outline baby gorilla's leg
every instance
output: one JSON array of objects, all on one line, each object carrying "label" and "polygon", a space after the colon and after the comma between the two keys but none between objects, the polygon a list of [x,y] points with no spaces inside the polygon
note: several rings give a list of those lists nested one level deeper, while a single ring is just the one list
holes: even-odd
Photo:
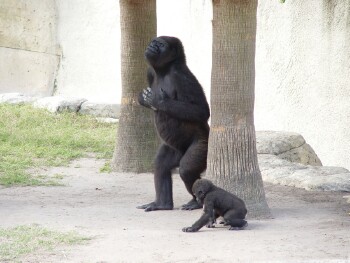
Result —
[{"label": "baby gorilla's leg", "polygon": [[235,210],[232,209],[225,213],[224,217],[224,225],[228,225],[230,226],[229,230],[241,230],[245,228],[248,224],[246,220],[242,219],[245,218],[239,213]]}]

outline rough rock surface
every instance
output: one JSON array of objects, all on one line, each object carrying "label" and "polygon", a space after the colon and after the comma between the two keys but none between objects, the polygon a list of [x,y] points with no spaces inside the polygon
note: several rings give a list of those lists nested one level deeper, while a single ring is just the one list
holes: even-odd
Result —
[{"label": "rough rock surface", "polygon": [[101,117],[98,121],[109,122],[116,122],[119,117],[120,111],[120,105],[116,104],[108,104],[96,103],[90,102],[83,98],[70,98],[58,96],[40,97],[33,97],[29,96],[19,93],[4,93],[0,95],[0,103],[21,104],[33,104],[34,107],[39,108],[43,108],[55,113],[59,112],[66,111],[78,112],[82,114],[92,115],[97,117]]},{"label": "rough rock surface", "polygon": [[257,150],[258,154],[272,154],[289,161],[303,164],[308,165],[320,166],[322,165],[321,161],[318,157],[314,150],[306,143],[304,138],[298,133],[275,131],[256,131],[257,143]]},{"label": "rough rock surface", "polygon": [[19,93],[3,93],[5,94],[0,94],[0,103],[18,104],[22,104],[31,103],[38,99],[38,97],[33,97],[27,96],[23,94]]},{"label": "rough rock surface", "polygon": [[345,199],[346,199],[347,203],[349,203],[350,205],[350,195],[346,195],[342,197]]},{"label": "rough rock surface", "polygon": [[114,118],[119,118],[120,106],[117,104],[100,104],[87,101],[81,105],[81,108],[79,112],[79,113],[84,114],[92,115],[97,117]]},{"label": "rough rock surface", "polygon": [[263,179],[266,182],[288,186],[292,186],[309,190],[339,191],[343,191],[350,192],[350,173],[347,169],[339,167],[320,166],[302,165],[304,164],[295,163],[282,159],[277,156],[268,154],[258,154],[259,165]]},{"label": "rough rock surface", "polygon": [[57,96],[53,96],[51,97],[47,97],[36,100],[33,104],[34,107],[39,108],[47,109],[48,111],[56,113],[56,112],[69,111],[74,112],[78,112],[80,109],[82,103],[86,101],[86,99],[80,98],[68,98]]}]

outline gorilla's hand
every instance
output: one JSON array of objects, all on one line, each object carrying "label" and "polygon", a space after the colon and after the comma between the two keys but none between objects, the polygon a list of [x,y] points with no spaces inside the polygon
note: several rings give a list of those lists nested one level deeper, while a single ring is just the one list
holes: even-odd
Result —
[{"label": "gorilla's hand", "polygon": [[208,228],[215,228],[216,220],[215,219],[213,220],[214,219],[210,219],[209,223],[205,226]]},{"label": "gorilla's hand", "polygon": [[183,230],[181,231],[186,232],[196,232],[199,230],[192,227],[185,227],[181,229]]},{"label": "gorilla's hand", "polygon": [[150,87],[148,87],[142,91],[139,97],[139,100],[140,104],[144,106],[152,109],[155,111],[157,111],[160,103],[164,102],[165,100],[169,98],[169,97],[161,87],[158,98],[157,97]]},{"label": "gorilla's hand", "polygon": [[149,87],[145,89],[140,93],[139,98],[139,103],[144,106],[153,109],[155,112],[157,109],[155,101],[155,96],[150,87]]}]

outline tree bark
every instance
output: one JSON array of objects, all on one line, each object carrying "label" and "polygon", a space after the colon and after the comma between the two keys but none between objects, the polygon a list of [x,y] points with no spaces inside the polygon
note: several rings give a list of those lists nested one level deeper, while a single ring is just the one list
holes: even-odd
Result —
[{"label": "tree bark", "polygon": [[254,99],[255,77],[255,45],[257,0],[213,0],[213,59],[211,85],[211,127],[209,139],[208,160],[208,169],[207,174],[214,183],[242,198],[246,203],[248,210],[248,216],[252,218],[267,218],[271,216],[265,197],[262,179],[258,164],[256,146],[256,139],[254,123]]},{"label": "tree bark", "polygon": [[136,172],[136,173],[153,171],[153,162],[159,142],[154,128],[152,111],[145,108],[137,104],[137,97],[143,88],[147,87],[146,75],[147,67],[144,57],[144,50],[152,38],[156,36],[156,0],[120,0],[121,47],[121,60],[122,94],[121,106],[119,124],[117,135],[117,140],[112,163],[113,170],[124,172]]}]

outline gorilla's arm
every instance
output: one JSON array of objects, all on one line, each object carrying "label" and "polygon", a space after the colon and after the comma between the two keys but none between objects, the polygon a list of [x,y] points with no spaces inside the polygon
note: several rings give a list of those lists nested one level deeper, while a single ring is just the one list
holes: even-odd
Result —
[{"label": "gorilla's arm", "polygon": [[[144,106],[152,109],[156,111],[162,111],[175,118],[186,121],[204,122],[208,121],[210,116],[209,107],[204,98],[202,103],[198,103],[197,101],[191,102],[187,102],[176,100],[170,99],[162,88],[159,92],[159,99],[157,100],[153,90],[150,88],[145,88],[140,94],[138,99],[140,104]],[[202,101],[197,98],[198,102]]]},{"label": "gorilla's arm", "polygon": [[145,107],[150,108],[154,110],[157,110],[153,104],[154,104],[155,97],[153,93],[150,88],[151,87],[154,80],[154,71],[150,68],[148,68],[147,73],[147,80],[149,87],[145,89],[144,89],[139,93],[138,100],[139,104]]},{"label": "gorilla's arm", "polygon": [[214,207],[213,202],[206,200],[205,199],[204,208],[204,212],[200,218],[190,227],[185,227],[181,230],[184,232],[196,232],[204,226],[209,223],[212,223],[214,219]]},{"label": "gorilla's arm", "polygon": [[200,105],[198,104],[179,101],[177,100],[167,99],[162,101],[161,101],[158,106],[158,110],[162,111],[175,118],[180,119],[186,121],[205,122],[208,121],[210,115],[209,111],[209,107],[208,110],[204,105]]},{"label": "gorilla's arm", "polygon": [[175,83],[176,99],[172,99],[167,97],[161,102],[159,106],[159,110],[163,111],[169,115],[175,118],[187,121],[207,122],[210,116],[209,106],[206,100],[204,92],[201,86],[198,81],[195,77],[188,69],[186,65],[183,65],[181,68],[174,70],[170,73],[173,81],[171,82]]}]

